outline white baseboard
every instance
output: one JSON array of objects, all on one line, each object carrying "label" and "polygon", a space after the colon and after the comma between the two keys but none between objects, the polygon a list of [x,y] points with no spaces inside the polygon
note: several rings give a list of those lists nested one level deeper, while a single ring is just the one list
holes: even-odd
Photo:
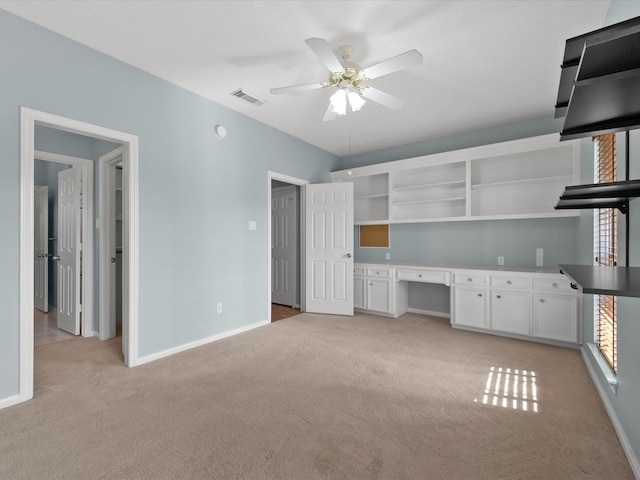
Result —
[{"label": "white baseboard", "polygon": [[411,313],[424,314],[422,315],[433,316],[443,318],[450,318],[450,313],[447,313],[431,311],[413,308],[407,308],[407,312]]},{"label": "white baseboard", "polygon": [[635,477],[640,480],[640,462],[638,458],[635,454],[631,446],[630,442],[618,417],[599,379],[595,369],[589,357],[588,348],[583,346],[581,350],[584,362],[601,399],[627,458]]},{"label": "white baseboard", "polygon": [[194,348],[213,342],[241,333],[263,326],[270,324],[269,320],[266,320],[228,331],[202,339],[175,347],[166,350],[142,357],[137,358],[136,366],[151,362],[163,358]]},{"label": "white baseboard", "polygon": [[21,398],[20,400],[20,395],[16,395],[2,399],[0,399],[0,409],[3,409],[17,404],[22,402]]}]

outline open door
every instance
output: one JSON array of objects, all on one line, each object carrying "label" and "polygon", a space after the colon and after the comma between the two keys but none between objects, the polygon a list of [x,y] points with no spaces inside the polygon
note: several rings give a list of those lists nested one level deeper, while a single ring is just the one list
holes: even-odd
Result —
[{"label": "open door", "polygon": [[59,251],[58,282],[58,303],[57,324],[59,328],[75,335],[80,335],[81,291],[81,277],[81,203],[82,199],[81,190],[81,170],[77,166],[58,173],[58,247]]},{"label": "open door", "polygon": [[305,228],[306,256],[305,265],[305,300],[307,312],[345,315],[353,315],[353,221],[353,184],[348,182],[306,185],[304,189],[306,223]]},{"label": "open door", "polygon": [[297,243],[298,229],[297,186],[292,186],[272,188],[272,197],[271,216],[272,226],[271,230],[272,238],[271,246],[272,264],[272,291],[271,302],[292,307],[296,306],[298,302],[297,296],[298,272],[298,248]]},{"label": "open door", "polygon": [[35,186],[34,189],[34,307],[44,312],[48,312],[48,259],[49,255],[48,248],[48,186]]}]

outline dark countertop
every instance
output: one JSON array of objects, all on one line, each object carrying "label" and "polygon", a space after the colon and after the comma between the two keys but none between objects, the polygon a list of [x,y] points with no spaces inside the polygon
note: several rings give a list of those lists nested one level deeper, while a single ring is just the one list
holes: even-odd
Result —
[{"label": "dark countertop", "polygon": [[611,267],[592,265],[559,265],[561,271],[575,283],[579,285],[584,293],[633,297],[640,297],[640,267]]}]

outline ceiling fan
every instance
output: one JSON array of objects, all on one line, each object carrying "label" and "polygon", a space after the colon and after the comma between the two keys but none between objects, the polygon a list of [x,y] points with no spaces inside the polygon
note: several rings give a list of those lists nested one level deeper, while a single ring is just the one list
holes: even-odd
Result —
[{"label": "ceiling fan", "polygon": [[348,61],[354,47],[345,45],[338,48],[338,52],[342,59],[342,63],[334,53],[326,40],[321,38],[310,38],[305,41],[330,72],[328,82],[307,84],[270,89],[271,94],[285,94],[336,86],[337,90],[331,97],[330,102],[322,121],[334,120],[337,116],[346,114],[348,104],[353,112],[358,111],[364,104],[366,99],[371,100],[393,110],[397,110],[404,104],[403,100],[372,87],[363,82],[422,64],[422,54],[414,49],[393,57],[364,69]]}]

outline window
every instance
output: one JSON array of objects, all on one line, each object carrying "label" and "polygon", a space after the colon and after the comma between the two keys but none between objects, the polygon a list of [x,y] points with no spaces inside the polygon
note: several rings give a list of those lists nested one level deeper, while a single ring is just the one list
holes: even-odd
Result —
[{"label": "window", "polygon": [[[594,295],[595,337],[596,344],[614,372],[617,372],[617,297],[606,295]],[[616,209],[609,208],[605,209],[596,209],[594,217],[594,253],[596,265],[611,266],[617,265],[616,241],[617,231]],[[600,136],[594,137],[595,155],[595,183],[616,181],[617,172],[616,151],[616,138],[614,133]]]}]

